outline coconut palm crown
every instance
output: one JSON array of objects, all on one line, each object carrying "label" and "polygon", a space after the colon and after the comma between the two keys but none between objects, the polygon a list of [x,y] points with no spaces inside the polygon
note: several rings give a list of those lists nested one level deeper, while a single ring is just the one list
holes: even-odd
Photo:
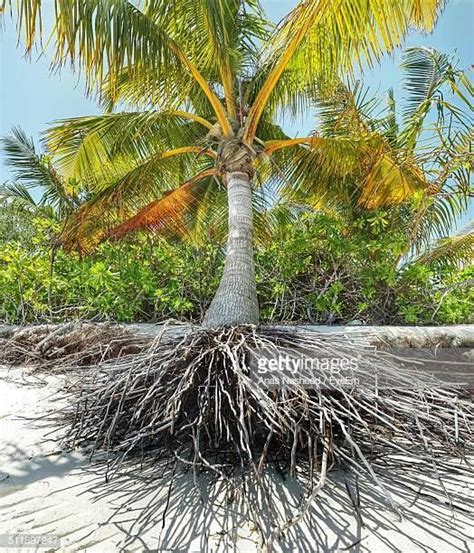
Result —
[{"label": "coconut palm crown", "polygon": [[[426,47],[412,47],[404,50],[401,66],[403,70],[401,85],[403,92],[401,98],[396,98],[391,88],[386,96],[386,101],[374,96],[358,80],[350,86],[341,83],[330,98],[321,98],[316,104],[320,132],[320,136],[358,139],[370,132],[384,136],[384,155],[379,158],[376,166],[372,167],[361,188],[358,182],[346,183],[344,196],[328,197],[323,207],[335,215],[339,214],[347,224],[355,223],[361,215],[380,222],[384,228],[402,231],[406,234],[406,244],[403,257],[417,256],[433,246],[433,240],[447,238],[455,228],[457,221],[467,213],[472,195],[472,173],[474,166],[472,151],[472,117],[474,89],[468,75],[468,71],[460,69],[457,58]],[[303,202],[318,206],[321,201],[321,191],[315,183],[308,182],[292,194],[293,203]],[[402,177],[414,172],[430,184],[410,194],[411,183]],[[366,210],[379,207],[386,191],[390,193],[390,200],[395,203],[387,209],[368,214]],[[386,183],[389,177],[394,178],[392,187]],[[472,243],[473,236],[465,235],[465,240]],[[402,172],[397,172],[397,167],[404,167]]]},{"label": "coconut palm crown", "polygon": [[44,1],[38,0],[4,0],[3,10],[13,12],[29,53],[47,36],[44,44],[54,47],[54,67],[70,64],[84,75],[89,93],[98,95],[106,114],[63,121],[47,132],[47,148],[65,176],[85,183],[95,196],[74,212],[61,238],[66,247],[88,251],[103,238],[120,238],[139,228],[181,234],[206,219],[222,190],[227,197],[228,235],[226,262],[221,284],[205,318],[205,326],[258,323],[258,312],[253,261],[253,200],[259,187],[300,189],[309,183],[325,194],[337,194],[348,181],[361,183],[361,196],[377,184],[371,206],[393,203],[428,185],[422,171],[399,162],[385,136],[368,128],[351,137],[325,137],[316,132],[304,137],[289,137],[277,123],[281,114],[289,117],[308,112],[316,97],[333,92],[343,76],[376,62],[382,54],[400,46],[410,27],[431,31],[444,4],[443,0],[302,0],[275,28],[270,24],[257,0],[55,0],[54,26],[49,37],[43,28]]}]

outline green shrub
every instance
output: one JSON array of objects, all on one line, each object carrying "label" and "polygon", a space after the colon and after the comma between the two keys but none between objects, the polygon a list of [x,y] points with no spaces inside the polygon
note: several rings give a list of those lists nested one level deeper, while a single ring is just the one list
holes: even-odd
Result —
[{"label": "green shrub", "polygon": [[[338,219],[321,214],[302,215],[298,223],[281,229],[280,237],[256,251],[257,284],[263,322],[283,322],[342,323],[355,320],[378,324],[436,324],[469,322],[474,300],[472,286],[465,284],[474,278],[474,270],[471,266],[462,271],[414,264],[397,271],[397,263],[404,249],[404,235],[385,231],[383,213],[356,222],[349,231]],[[103,243],[93,256],[83,258],[59,249],[51,253],[52,236],[59,230],[56,222],[43,214],[12,231],[12,225],[0,226],[0,319],[7,323],[51,321],[79,318],[125,322],[158,321],[170,318],[193,321],[201,319],[217,288],[224,261],[223,247],[212,242],[200,248],[180,243],[171,244],[155,237],[139,236],[120,244]]]}]

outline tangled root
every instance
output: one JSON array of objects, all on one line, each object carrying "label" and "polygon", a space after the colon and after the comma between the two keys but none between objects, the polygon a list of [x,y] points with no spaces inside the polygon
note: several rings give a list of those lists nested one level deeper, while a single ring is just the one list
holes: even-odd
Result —
[{"label": "tangled root", "polygon": [[[440,383],[394,363],[360,340],[349,342],[345,336],[244,327],[194,331],[181,338],[160,337],[139,354],[106,361],[87,372],[75,385],[73,403],[60,417],[66,417],[64,440],[68,447],[85,447],[92,453],[107,453],[109,475],[117,470],[126,459],[144,461],[172,460],[192,471],[195,477],[204,472],[225,480],[234,488],[244,481],[258,487],[265,487],[262,474],[266,467],[275,468],[283,474],[296,477],[304,483],[306,492],[298,509],[290,519],[281,522],[275,515],[274,531],[266,538],[268,551],[284,531],[302,518],[327,479],[333,467],[348,468],[357,475],[368,475],[396,510],[380,475],[398,468],[413,478],[455,470],[459,474],[472,474],[466,459],[471,441],[474,416],[471,401],[460,397],[458,392],[440,387]],[[352,386],[335,383],[329,388],[308,387],[295,383],[273,389],[258,384],[252,357],[255,351],[265,351],[268,358],[283,355],[289,349],[303,351],[306,357],[340,355],[359,358],[354,374],[365,384]],[[267,497],[271,512],[277,512],[271,497]],[[386,387],[377,385],[382,376]],[[460,460],[454,470],[452,459]]]},{"label": "tangled root", "polygon": [[74,322],[66,324],[50,325],[39,325],[17,330],[9,337],[0,339],[0,364],[18,365],[23,364],[33,368],[64,368],[77,367],[97,364],[104,361],[142,352],[149,346],[149,338],[136,336],[130,330],[118,325],[83,323]]}]

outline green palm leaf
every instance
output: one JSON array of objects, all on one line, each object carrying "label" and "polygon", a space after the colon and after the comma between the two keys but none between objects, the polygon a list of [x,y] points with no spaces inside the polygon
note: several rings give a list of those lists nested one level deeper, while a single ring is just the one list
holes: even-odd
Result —
[{"label": "green palm leaf", "polygon": [[130,166],[172,148],[184,147],[194,143],[201,144],[202,149],[206,150],[206,138],[210,125],[204,120],[197,122],[178,112],[144,111],[146,112],[126,112],[87,117],[74,118],[60,121],[45,133],[45,141],[58,166],[65,175],[89,182],[90,187],[129,170]]},{"label": "green palm leaf", "polygon": [[26,186],[19,183],[6,183],[0,186],[0,201],[6,201],[20,208],[35,208],[39,205],[37,203]]},{"label": "green palm leaf", "polygon": [[52,206],[61,217],[73,210],[77,204],[77,199],[80,189],[74,182],[68,182],[60,175],[47,156],[37,153],[33,140],[20,128],[13,128],[11,134],[1,139],[1,149],[5,157],[6,165],[12,170],[13,178],[17,181],[13,184],[8,184],[3,187],[3,194],[21,199],[32,205],[36,204],[29,193],[29,189],[36,187],[41,194],[40,204]]},{"label": "green palm leaf", "polygon": [[441,239],[435,242],[420,255],[409,261],[428,265],[450,265],[461,266],[466,263],[471,263],[474,259],[474,232],[472,224],[460,233],[450,237]]}]

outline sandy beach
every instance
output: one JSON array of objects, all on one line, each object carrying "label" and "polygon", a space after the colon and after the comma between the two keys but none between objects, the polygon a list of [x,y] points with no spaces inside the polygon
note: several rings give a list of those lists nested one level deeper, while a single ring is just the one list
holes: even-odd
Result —
[{"label": "sandy beach", "polygon": [[[3,367],[0,372],[0,535],[33,534],[37,536],[57,536],[61,542],[48,550],[69,552],[84,551],[98,552],[119,551],[226,552],[256,552],[261,550],[260,533],[239,501],[228,502],[217,483],[210,497],[200,497],[189,474],[180,475],[172,486],[169,472],[155,469],[137,473],[135,479],[125,475],[105,483],[103,466],[91,466],[80,452],[60,453],[54,440],[55,424],[40,417],[61,404],[61,390],[65,381],[62,375],[34,375],[23,369]],[[448,553],[472,551],[474,534],[467,503],[453,514],[442,494],[435,498],[431,497],[430,482],[413,482],[413,495],[393,488],[391,492],[404,514],[401,521],[366,483],[360,482],[360,503],[363,508],[362,520],[347,495],[344,475],[335,475],[308,515],[299,526],[289,531],[278,546],[282,552],[302,551],[335,552],[340,551],[383,552],[439,552]],[[294,484],[270,474],[268,480],[272,490],[281,497],[281,510],[288,516],[296,507],[299,495]],[[474,483],[457,481],[455,497],[472,497]],[[24,547],[21,551],[46,550]],[[5,552],[20,550],[6,547]]]}]

